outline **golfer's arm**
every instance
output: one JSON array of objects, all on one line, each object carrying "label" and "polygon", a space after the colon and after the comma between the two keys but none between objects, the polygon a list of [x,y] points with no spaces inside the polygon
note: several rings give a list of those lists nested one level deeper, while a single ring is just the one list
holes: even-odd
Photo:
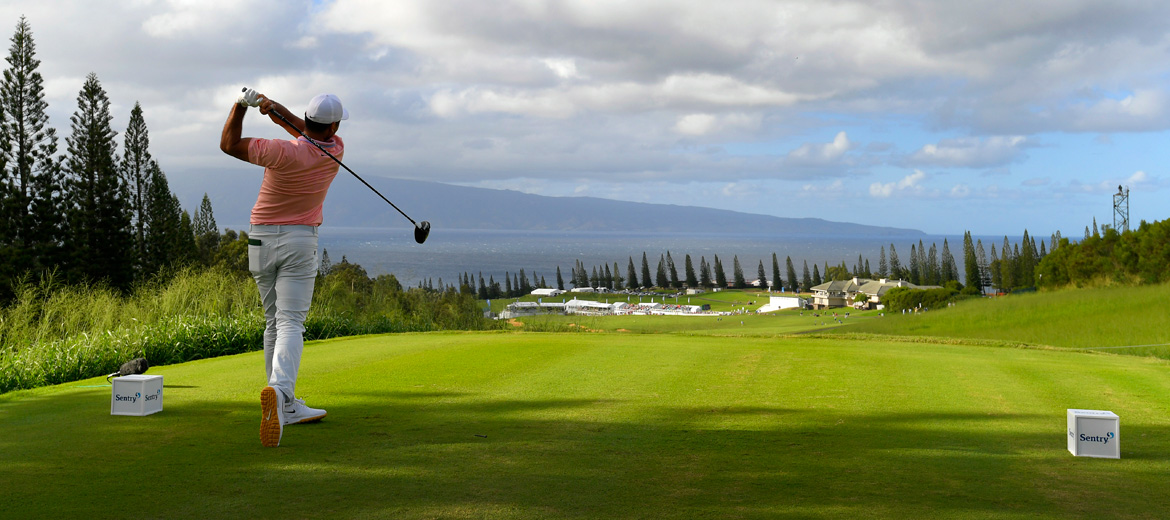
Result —
[{"label": "golfer's arm", "polygon": [[248,149],[251,139],[241,137],[242,133],[242,124],[248,107],[238,104],[233,104],[233,108],[228,117],[222,132],[220,148],[225,153],[244,161],[248,161]]},{"label": "golfer's arm", "polygon": [[[280,103],[273,102],[272,107],[268,115],[273,122],[285,129],[288,133],[294,137],[299,137],[305,129],[305,125],[303,120],[292,113]],[[278,112],[293,125],[297,128],[291,127],[271,112]]]}]

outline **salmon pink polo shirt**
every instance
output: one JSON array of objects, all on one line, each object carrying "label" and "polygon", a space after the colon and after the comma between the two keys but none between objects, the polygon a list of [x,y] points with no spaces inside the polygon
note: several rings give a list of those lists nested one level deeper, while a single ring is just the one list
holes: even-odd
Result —
[{"label": "salmon pink polo shirt", "polygon": [[[339,165],[323,153],[303,136],[293,140],[276,140],[253,138],[248,146],[248,162],[265,167],[263,178],[258,197],[251,213],[250,223],[258,225],[302,225],[319,226],[322,221],[322,206],[329,187],[339,170]],[[318,143],[341,161],[344,151],[344,144],[339,136],[334,135],[330,141]]]}]

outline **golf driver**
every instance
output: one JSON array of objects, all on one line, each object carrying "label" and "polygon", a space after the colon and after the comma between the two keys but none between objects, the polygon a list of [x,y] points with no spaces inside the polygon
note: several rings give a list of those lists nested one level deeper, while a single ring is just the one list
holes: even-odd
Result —
[{"label": "golf driver", "polygon": [[[294,129],[320,150],[336,162],[343,168],[350,173],[396,210],[414,225],[414,237],[416,242],[420,244],[424,243],[428,236],[432,225],[427,221],[417,222],[409,216],[357,174],[315,141],[307,136],[302,130],[288,120],[275,109],[269,112],[275,115],[288,126]],[[242,90],[246,92],[249,88],[245,87]]]}]

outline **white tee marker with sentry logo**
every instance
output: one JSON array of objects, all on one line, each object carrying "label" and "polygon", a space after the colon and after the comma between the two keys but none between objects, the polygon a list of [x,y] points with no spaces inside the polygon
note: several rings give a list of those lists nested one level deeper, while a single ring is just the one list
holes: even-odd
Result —
[{"label": "white tee marker with sentry logo", "polygon": [[143,416],[162,411],[163,379],[162,375],[146,375],[136,374],[113,378],[112,383],[111,408],[111,415],[120,415]]},{"label": "white tee marker with sentry logo", "polygon": [[1067,420],[1068,450],[1075,456],[1120,459],[1120,453],[1119,442],[1120,438],[1119,425],[1119,416],[1109,411],[1067,409]]}]

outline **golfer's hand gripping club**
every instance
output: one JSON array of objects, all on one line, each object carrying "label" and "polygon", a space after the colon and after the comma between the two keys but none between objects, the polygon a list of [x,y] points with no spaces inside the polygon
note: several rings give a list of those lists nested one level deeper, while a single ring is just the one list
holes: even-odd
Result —
[{"label": "golfer's hand gripping club", "polygon": [[[269,113],[273,114],[289,127],[294,129],[322,152],[351,174],[396,210],[415,226],[414,237],[417,243],[422,244],[428,236],[431,226],[428,221],[416,222],[377,190],[318,143],[303,132],[300,128],[288,121],[277,109],[273,108]],[[255,90],[244,87],[239,100],[240,105],[259,106],[261,99],[266,99],[259,95]]]},{"label": "golfer's hand gripping club", "polygon": [[247,88],[244,88],[237,101],[241,105],[251,107],[258,107],[262,98],[259,93],[255,90]]}]

